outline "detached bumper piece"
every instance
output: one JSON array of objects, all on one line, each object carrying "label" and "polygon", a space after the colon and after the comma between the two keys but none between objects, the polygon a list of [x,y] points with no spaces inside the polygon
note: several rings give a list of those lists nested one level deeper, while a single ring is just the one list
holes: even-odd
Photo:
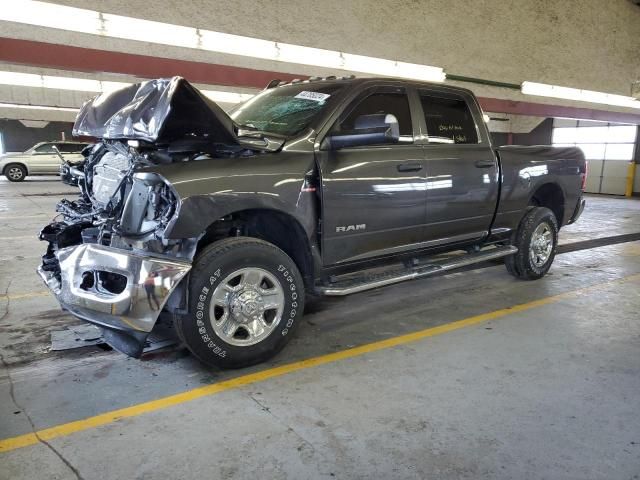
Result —
[{"label": "detached bumper piece", "polygon": [[146,339],[153,328],[164,305],[174,289],[191,268],[191,264],[167,257],[150,256],[95,244],[83,244],[60,249],[55,254],[60,267],[53,270],[50,259],[38,268],[38,273],[64,309],[79,318],[101,327],[104,337],[111,346],[125,354],[138,358],[142,353]]}]

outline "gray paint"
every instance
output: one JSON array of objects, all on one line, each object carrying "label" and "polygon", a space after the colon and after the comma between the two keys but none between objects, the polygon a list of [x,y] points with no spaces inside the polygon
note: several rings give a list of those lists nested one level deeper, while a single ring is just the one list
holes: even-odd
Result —
[{"label": "gray paint", "polygon": [[[472,93],[468,90],[438,85],[385,79],[356,79],[343,82],[349,86],[335,98],[335,106],[313,122],[309,130],[290,140],[281,152],[231,159],[211,159],[148,168],[162,175],[173,185],[182,201],[175,223],[169,225],[166,235],[170,238],[187,238],[201,236],[212,223],[230,213],[251,209],[269,209],[283,212],[295,219],[306,231],[308,244],[322,252],[323,267],[348,262],[446,245],[453,250],[461,243],[478,243],[488,237],[493,228],[503,233],[516,228],[537,189],[547,183],[557,184],[563,193],[565,218],[558,218],[561,225],[569,221],[580,196],[580,172],[584,170],[584,159],[580,150],[574,148],[556,149],[548,147],[500,147],[500,164],[494,153],[481,112]],[[322,142],[338,118],[362,98],[363,93],[393,87],[406,87],[412,112],[414,143],[343,148],[338,150],[325,149]],[[461,95],[470,107],[479,135],[479,144],[446,145],[429,143],[425,121],[417,95],[417,88],[435,93]],[[321,188],[321,216],[323,228],[320,245],[318,241],[314,194],[303,191],[305,176],[314,169],[314,154]],[[417,164],[418,171],[399,172],[397,167],[411,163]],[[364,229],[342,230],[347,225],[366,225]],[[500,189],[499,172],[504,180]]]}]

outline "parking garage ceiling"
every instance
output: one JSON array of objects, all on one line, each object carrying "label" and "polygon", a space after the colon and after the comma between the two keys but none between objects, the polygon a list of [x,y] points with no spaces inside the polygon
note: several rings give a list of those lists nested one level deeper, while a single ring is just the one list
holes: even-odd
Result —
[{"label": "parking garage ceiling", "polygon": [[[143,3],[112,0],[99,3],[100,11],[88,9],[85,2],[67,1],[54,2],[15,1],[15,7],[0,14],[0,105],[2,117],[72,121],[77,108],[98,89],[72,88],[81,81],[127,83],[160,76],[183,75],[203,89],[219,93],[217,100],[225,109],[261,89],[269,78],[288,80],[316,75],[346,74],[406,77],[439,81],[446,71],[448,83],[469,87],[480,97],[485,109],[513,114],[577,116],[640,123],[640,102],[630,100],[630,84],[640,76],[640,11],[629,2],[612,1],[604,13],[575,4],[561,17],[555,14],[556,2],[546,2],[547,10],[527,5],[515,12],[497,4],[478,6],[478,15],[484,20],[480,26],[474,16],[462,18],[451,14],[458,2],[429,1],[411,15],[404,15],[409,6],[384,1],[365,11],[363,2],[352,2],[347,6],[329,3],[321,9],[295,9],[306,16],[282,18],[277,1],[270,9],[251,1],[234,2],[233,7],[224,3],[164,1],[161,7],[150,10]],[[526,81],[576,88],[568,99],[552,94],[524,95],[520,85]],[[18,73],[58,78],[57,82],[28,83],[10,80]],[[517,25],[524,16],[538,20],[524,23],[555,29],[552,36],[538,30],[523,31]],[[584,35],[581,21],[607,36],[607,43]],[[406,25],[381,24],[379,19],[401,15]],[[594,56],[611,68],[595,71],[591,67]],[[30,105],[56,107],[50,110],[23,108]],[[620,60],[624,58],[639,58],[634,66]],[[616,96],[601,100],[594,93]],[[346,8],[349,15],[337,14]]]}]

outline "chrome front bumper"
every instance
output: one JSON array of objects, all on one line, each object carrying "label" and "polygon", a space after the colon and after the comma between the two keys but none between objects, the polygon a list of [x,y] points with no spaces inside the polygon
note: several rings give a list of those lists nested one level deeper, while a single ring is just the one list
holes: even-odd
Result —
[{"label": "chrome front bumper", "polygon": [[[150,256],[94,244],[82,244],[58,250],[56,254],[60,268],[60,281],[53,272],[43,270],[42,266],[38,268],[38,273],[63,307],[75,316],[110,330],[123,331],[138,339],[143,338],[152,330],[164,305],[174,289],[189,271],[192,265],[188,262],[178,260],[168,257]],[[127,279],[123,290],[116,293],[106,289],[100,279],[101,271],[121,275]],[[86,282],[87,275],[93,278],[93,282]]]}]

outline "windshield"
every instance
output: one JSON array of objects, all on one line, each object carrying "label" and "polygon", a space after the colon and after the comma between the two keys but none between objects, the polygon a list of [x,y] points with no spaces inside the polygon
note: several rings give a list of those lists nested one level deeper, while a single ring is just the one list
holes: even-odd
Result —
[{"label": "windshield", "polygon": [[242,127],[265,131],[287,136],[292,136],[306,128],[317,115],[325,109],[327,104],[334,95],[344,88],[344,84],[303,83],[269,89],[255,96],[230,113],[231,118]]}]

